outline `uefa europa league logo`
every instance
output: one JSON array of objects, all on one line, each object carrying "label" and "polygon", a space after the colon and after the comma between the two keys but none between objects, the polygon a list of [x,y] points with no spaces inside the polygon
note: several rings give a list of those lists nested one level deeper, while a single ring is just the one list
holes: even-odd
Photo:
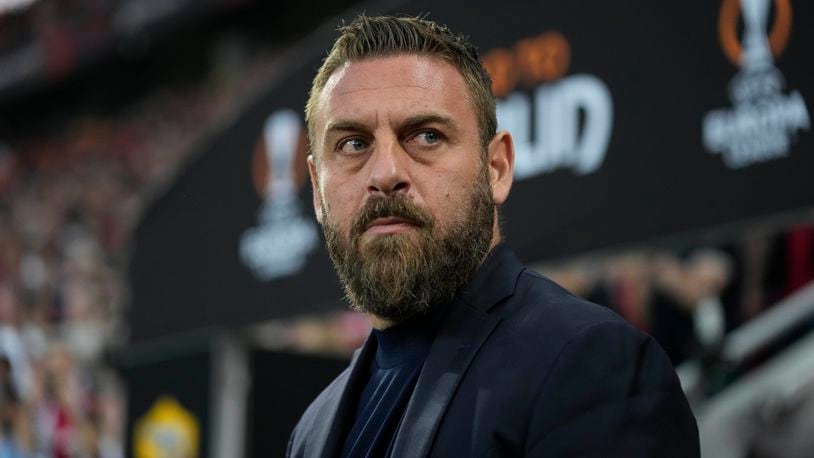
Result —
[{"label": "uefa europa league logo", "polygon": [[297,173],[298,169],[305,164],[305,140],[302,122],[299,116],[290,109],[281,109],[272,113],[267,119],[255,154],[253,166],[255,187],[264,199],[258,211],[258,225],[246,230],[240,239],[240,257],[244,264],[249,267],[258,279],[265,281],[295,273],[303,268],[307,255],[317,246],[318,234],[312,219],[304,216],[297,195],[298,190],[303,186],[305,178],[304,169]]},{"label": "uefa europa league logo", "polygon": [[[719,25],[721,44],[725,55],[741,69],[729,83],[729,93],[733,106],[708,112],[704,118],[702,128],[704,145],[709,152],[722,155],[725,165],[734,169],[787,156],[798,131],[809,129],[810,118],[802,95],[796,90],[784,94],[785,79],[775,64],[775,58],[781,54],[790,36],[792,16],[790,0],[723,0]],[[737,24],[740,15],[743,22],[743,38],[739,41],[737,35]],[[770,28],[769,19],[772,5],[775,9],[774,20]]]}]

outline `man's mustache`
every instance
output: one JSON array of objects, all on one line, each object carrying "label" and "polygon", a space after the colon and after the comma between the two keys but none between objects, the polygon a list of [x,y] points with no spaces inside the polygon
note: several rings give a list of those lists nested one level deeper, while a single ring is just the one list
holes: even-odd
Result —
[{"label": "man's mustache", "polygon": [[389,197],[375,196],[368,199],[360,210],[355,218],[350,231],[351,241],[360,236],[369,226],[375,219],[392,217],[402,219],[420,228],[432,228],[434,220],[428,212],[422,209],[414,203],[408,198],[400,194]]}]

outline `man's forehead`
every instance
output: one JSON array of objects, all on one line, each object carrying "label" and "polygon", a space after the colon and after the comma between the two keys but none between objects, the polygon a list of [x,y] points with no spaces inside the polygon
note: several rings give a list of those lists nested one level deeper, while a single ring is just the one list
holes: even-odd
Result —
[{"label": "man's forehead", "polygon": [[411,87],[429,90],[440,89],[451,80],[459,79],[463,82],[456,68],[447,62],[439,58],[413,54],[398,54],[393,56],[373,57],[351,61],[345,63],[332,73],[325,86],[323,94],[342,95],[361,90],[370,90],[405,87]]},{"label": "man's forehead", "polygon": [[362,109],[370,108],[370,104],[379,102],[383,98],[397,98],[405,103],[414,102],[416,110],[426,111],[428,107],[421,104],[431,104],[438,108],[442,105],[448,105],[450,109],[455,105],[467,103],[470,97],[462,76],[454,66],[439,58],[412,54],[400,54],[391,56],[366,58],[345,63],[332,74],[320,94],[317,113],[317,125],[324,128],[326,118],[336,114],[352,115],[359,109],[358,104],[362,104]]}]

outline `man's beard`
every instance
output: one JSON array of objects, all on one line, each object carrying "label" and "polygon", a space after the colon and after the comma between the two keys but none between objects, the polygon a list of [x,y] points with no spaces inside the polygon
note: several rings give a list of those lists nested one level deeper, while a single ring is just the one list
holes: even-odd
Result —
[{"label": "man's beard", "polygon": [[[327,249],[341,280],[352,309],[395,322],[428,312],[432,307],[449,302],[460,287],[466,283],[488,253],[493,236],[494,208],[486,167],[476,180],[470,199],[457,211],[447,228],[439,229],[433,217],[401,193],[386,197],[370,197],[353,221],[348,238],[344,238],[323,205],[322,218]],[[400,233],[374,236],[362,241],[362,235],[369,224],[376,218],[395,217],[409,221],[414,227]]]}]

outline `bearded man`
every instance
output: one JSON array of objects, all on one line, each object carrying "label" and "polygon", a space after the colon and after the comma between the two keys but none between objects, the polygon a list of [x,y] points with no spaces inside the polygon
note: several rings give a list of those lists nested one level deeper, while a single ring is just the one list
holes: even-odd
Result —
[{"label": "bearded man", "polygon": [[308,408],[290,437],[289,457],[657,456],[699,456],[697,425],[669,361],[656,343],[607,309],[584,301],[523,266],[501,239],[497,209],[507,198],[512,184],[514,154],[510,133],[498,130],[490,80],[471,44],[442,26],[422,18],[360,17],[343,28],[315,78],[305,111],[311,152],[308,161],[316,215],[324,231],[327,247],[353,308],[369,315],[375,329],[347,368]]}]

